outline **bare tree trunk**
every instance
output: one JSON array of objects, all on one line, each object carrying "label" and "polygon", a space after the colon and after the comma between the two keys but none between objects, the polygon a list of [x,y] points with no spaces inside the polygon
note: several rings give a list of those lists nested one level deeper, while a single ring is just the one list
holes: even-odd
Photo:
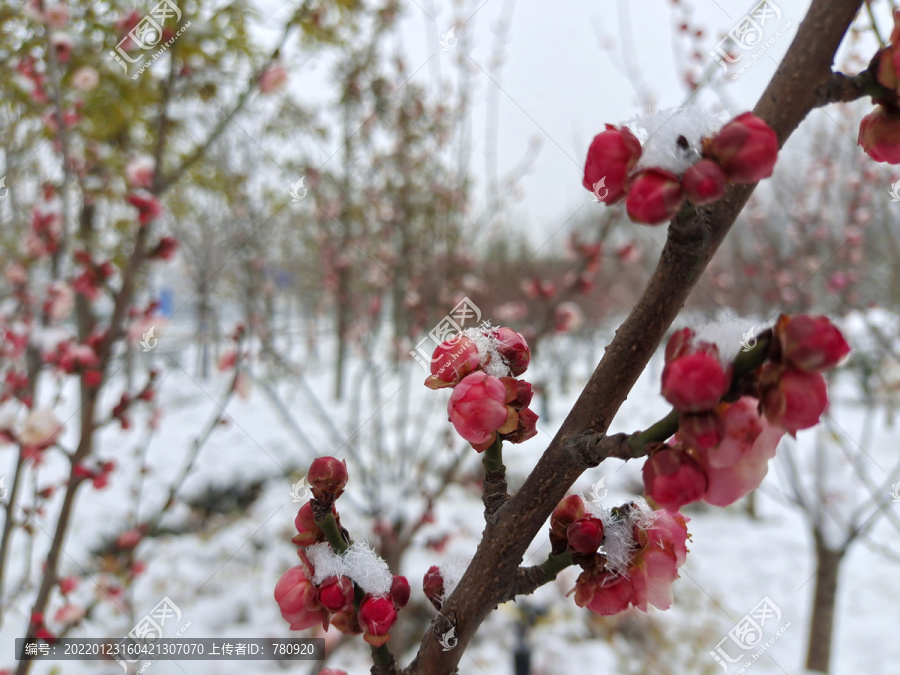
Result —
[{"label": "bare tree trunk", "polygon": [[829,549],[820,534],[815,533],[816,561],[816,580],[813,604],[813,609],[809,633],[809,641],[806,666],[808,670],[825,673],[829,672],[834,619],[834,613],[837,591],[839,567],[847,549],[835,551]]}]

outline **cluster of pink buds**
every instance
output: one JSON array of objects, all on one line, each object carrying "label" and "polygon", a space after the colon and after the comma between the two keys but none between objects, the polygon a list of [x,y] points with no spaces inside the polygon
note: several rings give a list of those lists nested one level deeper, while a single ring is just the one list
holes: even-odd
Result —
[{"label": "cluster of pink buds", "polygon": [[105,282],[114,272],[114,267],[109,260],[98,262],[94,261],[90,253],[85,250],[77,250],[73,256],[74,260],[83,270],[82,274],[73,279],[71,285],[74,291],[86,297],[90,300],[96,300],[100,293],[100,289]]},{"label": "cluster of pink buds", "polygon": [[[648,510],[645,506],[632,502],[610,511],[611,529],[617,530],[615,546],[607,544],[608,550],[604,553],[594,553],[575,558],[582,569],[573,591],[576,604],[601,615],[612,615],[623,611],[632,606],[646,612],[650,605],[662,610],[668,609],[673,601],[672,584],[678,577],[678,568],[685,563],[687,551],[687,519],[682,514]],[[556,509],[567,513],[563,518],[570,518],[578,512],[576,503],[570,495]],[[582,516],[567,526],[568,530],[581,521]]]},{"label": "cluster of pink buds", "polygon": [[888,45],[878,51],[869,67],[877,82],[888,91],[887,95],[876,100],[876,109],[861,120],[858,136],[858,144],[873,160],[894,164],[900,164],[900,104],[897,99],[900,94],[900,10],[894,10],[894,25]]},{"label": "cluster of pink buds", "polygon": [[425,385],[433,389],[453,387],[448,406],[448,416],[457,432],[479,452],[491,447],[499,438],[514,443],[520,443],[536,435],[536,424],[538,417],[529,407],[533,394],[531,383],[516,378],[526,370],[530,362],[530,350],[523,336],[510,328],[471,329],[444,342],[435,349],[431,364],[431,376],[426,379]]},{"label": "cluster of pink buds", "polygon": [[289,623],[292,630],[303,630],[321,624],[325,631],[330,625],[347,634],[361,634],[368,643],[376,647],[384,644],[390,637],[389,631],[397,619],[398,611],[408,603],[410,594],[409,583],[405,577],[393,576],[388,593],[367,593],[347,574],[335,574],[316,580],[316,567],[310,547],[331,545],[329,538],[316,521],[317,514],[334,515],[335,536],[347,539],[334,504],[344,491],[348,481],[347,463],[332,457],[322,457],[314,460],[306,477],[313,497],[299,509],[295,521],[298,532],[291,541],[297,546],[301,564],[286,571],[276,584],[274,595],[284,619]]},{"label": "cluster of pink buds", "polygon": [[72,473],[75,478],[90,479],[95,489],[101,489],[107,486],[109,481],[109,476],[115,468],[115,462],[107,461],[99,464],[97,468],[92,469],[80,464],[74,465]]},{"label": "cluster of pink buds", "polygon": [[[669,222],[687,202],[697,205],[711,204],[721,198],[728,183],[755,183],[772,175],[778,152],[778,141],[774,131],[762,120],[748,111],[727,123],[713,137],[701,139],[700,159],[680,175],[658,167],[637,168],[643,151],[639,140],[627,127],[609,126],[594,138],[589,148],[584,171],[583,186],[596,195],[598,200],[608,205],[615,204],[624,197],[627,214],[635,222],[653,225]],[[687,140],[681,137],[687,149]]]},{"label": "cluster of pink buds", "polygon": [[782,436],[816,425],[828,404],[825,380],[821,373],[838,365],[851,350],[840,332],[825,316],[782,315],[774,326],[763,363],[736,383],[732,382],[733,363],[721,363],[716,346],[696,340],[691,329],[683,329],[673,335],[666,347],[666,364],[662,377],[662,393],[678,412],[678,431],[670,443],[658,443],[650,445],[643,473],[646,495],[657,504],[671,511],[701,499],[713,505],[725,506],[748,494],[761,483]]}]

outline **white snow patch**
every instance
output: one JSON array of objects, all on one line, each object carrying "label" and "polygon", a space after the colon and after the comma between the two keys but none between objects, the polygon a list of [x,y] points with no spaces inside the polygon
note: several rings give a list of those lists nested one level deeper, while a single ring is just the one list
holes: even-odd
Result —
[{"label": "white snow patch", "polygon": [[492,376],[499,377],[507,377],[512,375],[508,365],[499,352],[499,341],[492,333],[493,326],[485,320],[480,326],[464,330],[463,334],[470,338],[475,344],[480,356],[480,362],[483,371]]},{"label": "white snow patch", "polygon": [[749,320],[732,317],[708,323],[701,326],[695,330],[696,340],[713,344],[718,348],[719,355],[723,363],[732,360],[743,347],[745,338],[749,341],[745,344],[751,344],[756,335],[771,326],[763,324],[754,324]]},{"label": "white snow patch", "polygon": [[383,595],[390,592],[393,577],[386,563],[365,542],[355,542],[344,554],[336,554],[328,543],[322,542],[309,547],[305,551],[315,570],[313,582],[317,585],[332,576],[347,576],[355,582],[367,593],[374,595]]},{"label": "white snow patch", "polygon": [[448,561],[439,567],[444,586],[444,593],[440,599],[443,603],[452,594],[471,562],[471,558],[456,558]]},{"label": "white snow patch", "polygon": [[[672,172],[680,176],[692,165],[700,159],[701,139],[712,135],[723,126],[723,121],[720,117],[696,107],[689,107],[679,109],[662,111],[624,123],[642,143],[642,155],[637,165],[638,169],[653,167],[658,167]],[[681,135],[689,142],[689,149],[683,149],[678,146],[677,141]]]}]

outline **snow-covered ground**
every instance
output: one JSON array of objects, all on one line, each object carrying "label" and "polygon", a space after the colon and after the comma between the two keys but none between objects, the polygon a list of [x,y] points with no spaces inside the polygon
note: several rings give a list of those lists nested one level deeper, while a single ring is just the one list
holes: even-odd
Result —
[{"label": "snow-covered ground", "polygon": [[[802,674],[815,572],[811,537],[803,516],[779,497],[784,473],[774,459],[758,499],[758,519],[749,518],[740,504],[727,509],[689,508],[692,549],[675,585],[676,604],[671,611],[598,620],[563,596],[572,587],[576,571],[569,570],[523,603],[546,611],[530,634],[534,675],[565,673],[725,673],[710,655],[729,631],[766,597],[779,609],[778,627],[791,622],[749,672]],[[271,595],[280,574],[296,562],[291,483],[304,475],[309,456],[257,386],[247,399],[233,398],[227,405],[226,423],[216,428],[179,495],[195,498],[210,486],[263,484],[257,500],[215,517],[199,532],[144,541],[137,553],[147,567],[124,597],[133,601],[130,617],[104,599],[86,624],[68,636],[110,637],[123,635],[165,596],[180,607],[186,637],[272,638],[292,636]],[[84,488],[78,501],[76,524],[65,543],[61,574],[87,576],[72,595],[73,603],[87,605],[104,575],[89,552],[159,508],[198,434],[224,401],[230,375],[218,373],[206,381],[195,377],[191,352],[164,354],[146,354],[165,370],[158,397],[164,417],[146,449],[148,472],[136,497],[145,419],[137,419],[132,431],[122,432],[117,425],[102,432],[99,455],[120,465],[107,489]],[[833,652],[834,674],[899,672],[900,644],[893,639],[900,625],[897,562],[860,543],[846,556],[841,572]],[[448,392],[431,392],[420,386],[425,374],[416,363],[397,375],[386,371],[376,390],[367,387],[359,403],[351,390],[350,405],[330,402],[331,372],[326,359],[308,359],[306,375],[309,387],[333,416],[340,433],[362,440],[357,447],[372,447],[377,434],[388,443],[399,432],[391,409],[410,393],[410,426],[423,413],[427,431],[449,427],[442,410]],[[483,529],[480,500],[474,485],[452,485],[437,504],[434,521],[420,531],[399,572],[409,576],[414,595],[421,595],[421,577],[431,564],[467,559]],[[520,484],[560,423],[587,376],[587,361],[602,354],[603,336],[572,363],[568,389],[553,388],[549,420],[541,419],[538,437],[504,452],[512,488]],[[511,675],[517,610],[511,603],[491,616],[460,663],[463,674]],[[658,392],[659,358],[643,375],[615,422],[613,431],[634,431],[668,411]],[[609,505],[631,498],[640,485],[640,462],[611,461],[584,474],[573,489],[586,493],[603,476]],[[273,662],[159,661],[150,672],[201,674],[312,672],[311,666]],[[850,377],[839,378],[830,415],[846,436],[861,444],[866,410]],[[284,382],[285,406],[319,454],[343,455],[304,397]],[[896,454],[897,433],[877,410],[867,448],[873,477],[880,485]],[[14,637],[22,637],[28,605],[22,602],[4,617],[0,647],[11,667]],[[73,661],[40,664],[35,673],[119,673],[118,665]],[[403,508],[402,466],[384,466],[379,476],[397,476],[367,489],[381,490],[383,503]],[[369,672],[364,649],[344,650],[328,664],[355,673]],[[812,430],[782,444],[778,452],[808,456],[816,437]],[[358,509],[341,510],[343,525],[361,539],[370,520]],[[896,541],[896,532],[882,518],[869,537],[886,548]],[[197,514],[182,503],[163,522],[174,527],[190,522]],[[35,536],[35,550],[45,552],[54,521],[45,515]],[[25,538],[17,537],[9,578],[21,579]],[[539,534],[525,564],[541,562],[549,550],[547,537]],[[838,487],[849,493],[858,489],[851,472],[838,461]],[[59,480],[63,467],[52,462],[40,474],[39,487]],[[473,451],[464,460],[463,470],[479,471],[478,458]],[[0,470],[11,476],[13,458],[8,450]],[[58,410],[74,411],[70,390]],[[451,534],[445,546],[427,545]],[[47,615],[50,619],[61,604],[57,598]],[[422,452],[427,454],[427,436],[422,437]],[[348,492],[354,491],[353,464]],[[71,445],[72,428],[63,439]]]}]

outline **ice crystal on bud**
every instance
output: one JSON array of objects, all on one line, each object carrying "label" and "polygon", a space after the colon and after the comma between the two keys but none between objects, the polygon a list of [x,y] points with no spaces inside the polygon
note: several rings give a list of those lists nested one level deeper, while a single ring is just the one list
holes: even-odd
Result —
[{"label": "ice crystal on bud", "polygon": [[[663,111],[625,123],[643,144],[643,152],[636,168],[640,169],[654,167],[670,171],[680,176],[692,165],[700,159],[701,139],[712,135],[722,127],[724,121],[717,116],[698,108],[689,107],[675,110]],[[680,137],[687,141],[687,149],[679,141]]]},{"label": "ice crystal on bud", "polygon": [[355,542],[344,554],[336,554],[328,543],[322,542],[306,548],[305,553],[315,570],[313,581],[318,586],[331,576],[347,576],[357,583],[365,592],[374,595],[384,595],[390,592],[393,581],[393,577],[386,563],[365,542]]}]

